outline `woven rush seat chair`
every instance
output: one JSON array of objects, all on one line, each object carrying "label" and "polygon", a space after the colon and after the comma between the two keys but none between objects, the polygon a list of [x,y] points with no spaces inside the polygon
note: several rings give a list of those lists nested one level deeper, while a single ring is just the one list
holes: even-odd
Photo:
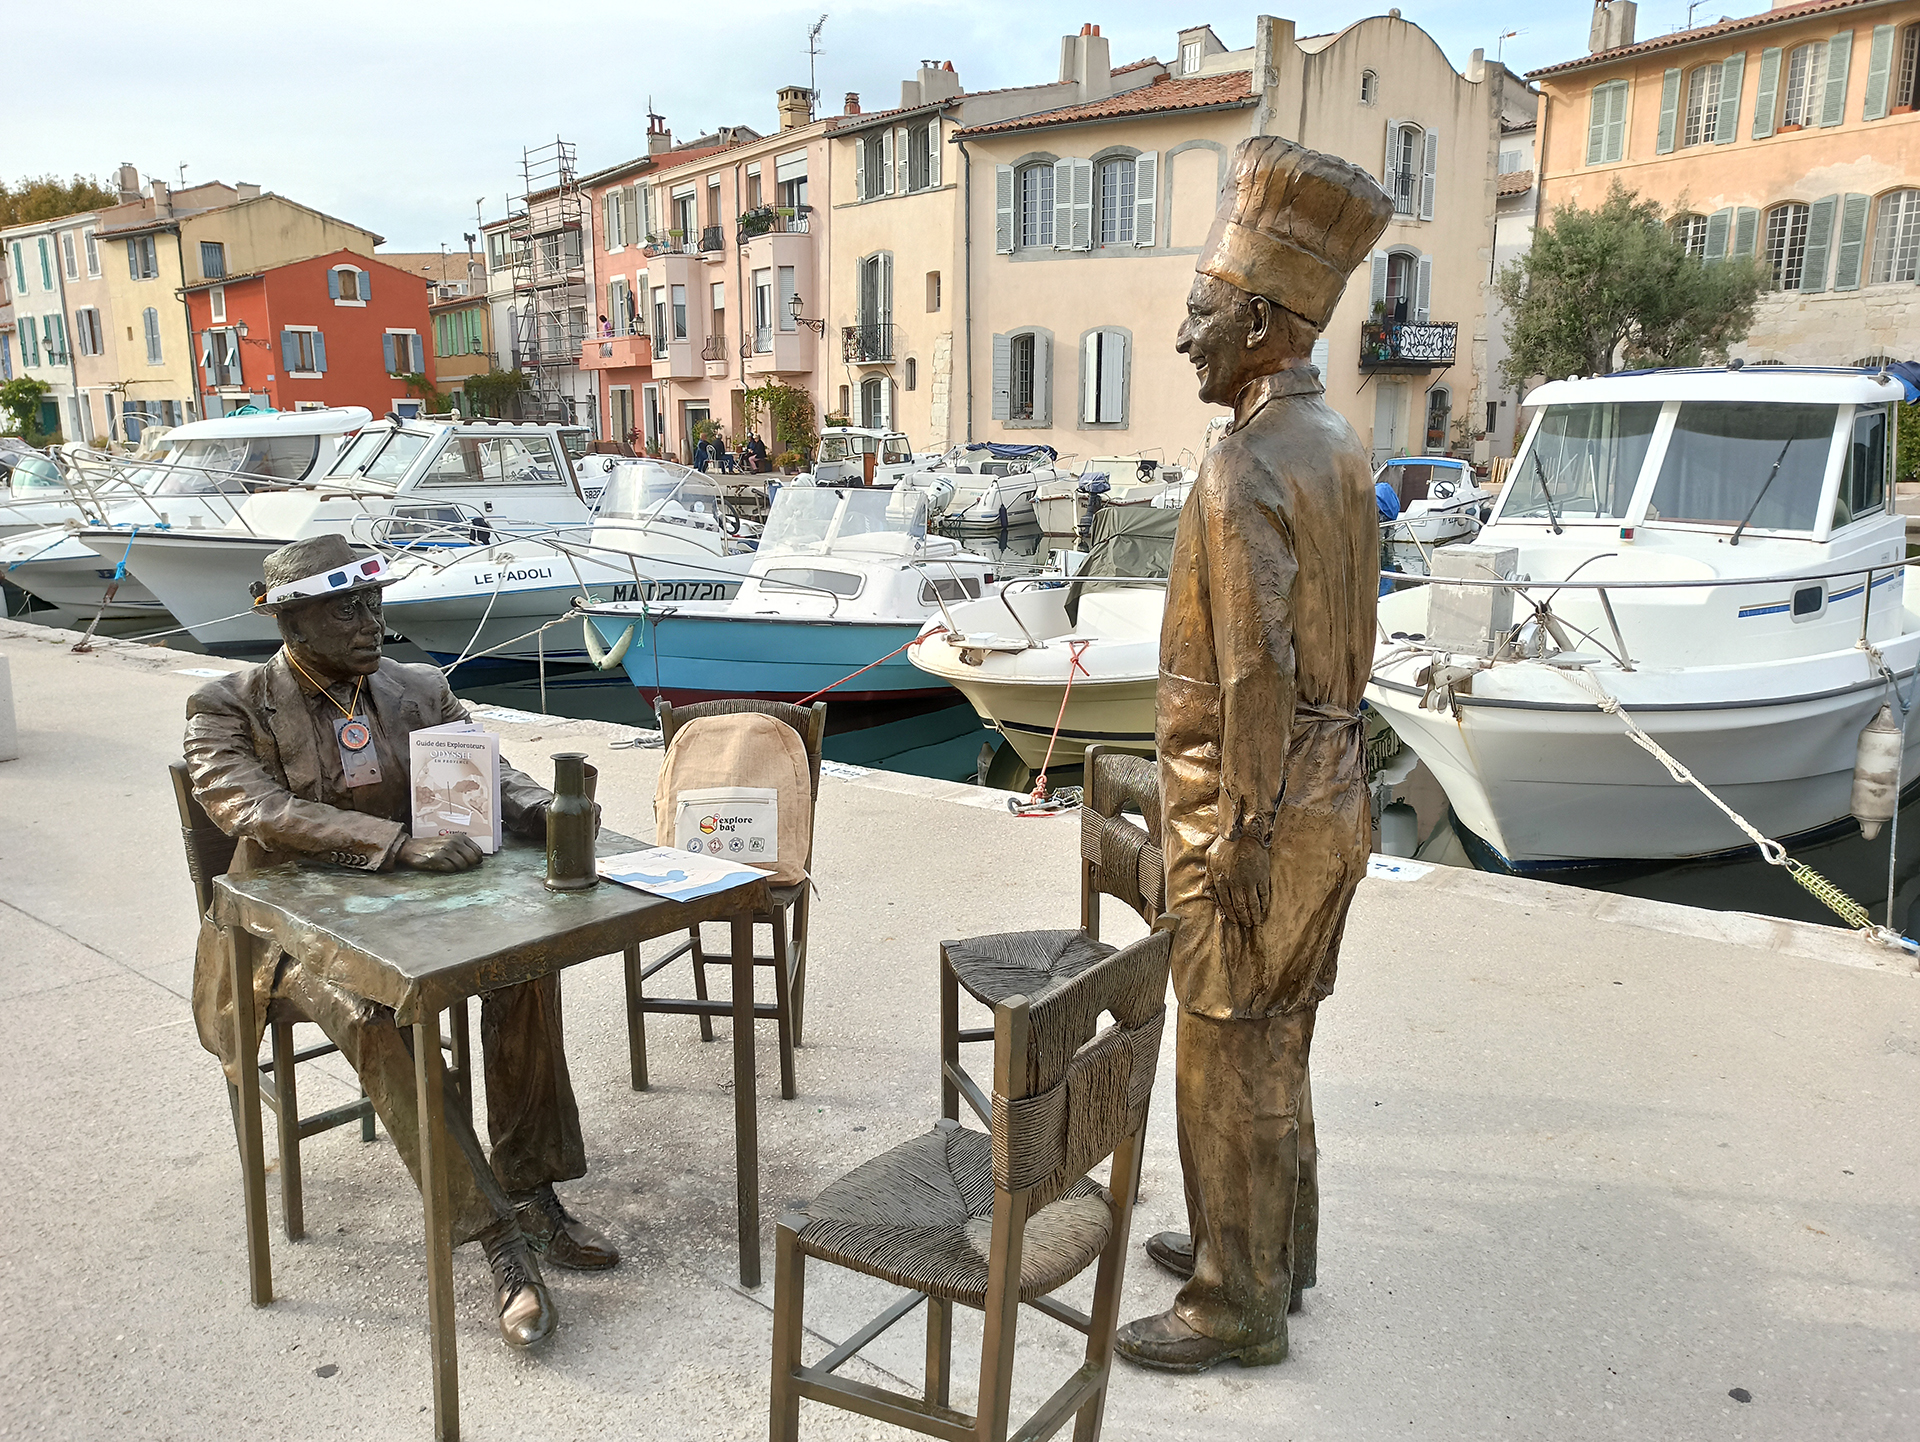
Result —
[{"label": "woven rush seat chair", "polygon": [[[283,1226],[289,1241],[305,1238],[301,1143],[309,1137],[358,1121],[363,1143],[375,1140],[375,1113],[363,1087],[357,1101],[304,1116],[299,1111],[297,1068],[300,1063],[338,1052],[330,1041],[296,1048],[293,1027],[308,1020],[284,999],[274,999],[267,1007],[270,1058],[259,1061],[261,1099],[276,1116],[282,1191]],[[238,844],[212,822],[194,795],[190,772],[183,761],[173,761],[169,766],[198,913],[204,917],[212,905],[214,880],[229,870]],[[452,1034],[441,1041],[453,1058],[447,1073],[450,1090],[471,1117],[470,1057],[467,1007],[464,1001],[451,1009]],[[227,1091],[237,1133],[241,1124],[237,1089],[228,1082]]]},{"label": "woven rush seat chair", "polygon": [[[1102,1425],[1133,1203],[1132,1186],[1099,1186],[1086,1172],[1110,1155],[1112,1179],[1134,1178],[1161,1041],[1174,920],[1166,917],[1142,940],[996,1005],[990,1135],[942,1117],[933,1130],[865,1163],[780,1220],[776,1240],[771,1435],[773,1442],[797,1442],[799,1399],[809,1398],[933,1436],[994,1442],[1007,1439],[1017,1322],[1022,1302],[1086,1335],[1085,1361],[1013,1435],[1024,1440],[1049,1437],[1076,1416],[1075,1442],[1096,1442]],[[908,1292],[812,1367],[803,1365],[805,1271],[808,1258],[895,1283]],[[917,1397],[834,1376],[847,1360],[924,1302],[927,1307],[924,1391]],[[949,1406],[953,1306],[979,1307],[985,1315],[977,1415],[969,1416]],[[1048,1295],[1098,1260],[1091,1311],[1086,1314]],[[1115,1020],[1095,1034],[1103,1011]]]},{"label": "woven rush seat chair", "polygon": [[[632,1090],[642,1091],[650,1088],[645,1035],[645,1014],[696,1014],[703,1043],[714,1041],[713,1016],[731,1016],[731,1001],[708,996],[707,966],[731,966],[731,953],[709,954],[704,950],[700,931],[696,926],[687,940],[643,967],[636,949],[628,952],[625,967]],[[753,1005],[755,1019],[775,1019],[777,1026],[782,1099],[791,1100],[797,1096],[794,1053],[802,1038],[811,900],[810,884],[804,881],[796,885],[771,888],[772,908],[754,916],[754,923],[771,931],[770,955],[754,955],[755,967],[772,969],[775,1001]],[[740,697],[674,707],[663,699],[657,705],[663,747],[670,747],[679,728],[703,717],[757,713],[769,716],[796,730],[804,743],[810,774],[812,804],[817,808],[827,710],[825,701],[807,707]],[[645,982],[682,957],[691,958],[695,993],[694,999],[646,996]]]},{"label": "woven rush seat chair", "polygon": [[[1013,994],[1032,994],[1050,981],[1077,975],[1115,951],[1113,946],[1099,940],[1100,897],[1112,895],[1152,925],[1165,906],[1166,888],[1157,769],[1149,759],[1096,746],[1087,748],[1081,814],[1081,928],[1009,932],[941,943],[940,955],[942,1115],[957,1120],[962,1097],[984,1123],[991,1120],[985,1095],[961,1066],[960,1046],[993,1039],[993,1029],[960,1027],[960,990],[990,1008]],[[1144,827],[1121,814],[1128,809],[1140,812]]]}]

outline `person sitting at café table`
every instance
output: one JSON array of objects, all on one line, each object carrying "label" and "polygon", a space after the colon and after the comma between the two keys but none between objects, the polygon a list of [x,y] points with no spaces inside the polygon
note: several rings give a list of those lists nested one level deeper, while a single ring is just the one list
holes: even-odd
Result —
[{"label": "person sitting at caf\u00e9 table", "polygon": [[[396,580],[379,558],[356,557],[342,535],[297,540],[264,558],[264,580],[252,586],[256,610],[274,616],[284,643],[267,663],[202,685],[188,701],[185,754],[197,799],[215,824],[239,842],[231,870],[236,874],[293,859],[378,872],[399,868],[458,873],[483,864],[482,852],[465,834],[416,840],[411,833],[410,732],[468,718],[439,669],[382,658],[381,589]],[[617,1265],[618,1253],[606,1237],[561,1204],[553,1185],[586,1174],[584,1143],[562,1043],[559,977],[550,976],[483,995],[480,1021],[493,1178],[480,1178],[466,1157],[481,1155],[476,1141],[453,1148],[447,1186],[454,1244],[480,1240],[492,1270],[499,1328],[509,1346],[529,1347],[552,1332],[555,1306],[528,1244],[561,1267],[593,1271]],[[222,1060],[231,1083],[257,1053],[270,1000],[283,999],[322,1029],[357,1073],[417,1185],[420,1180],[419,1117],[409,1030],[397,1026],[392,1010],[363,998],[295,957],[258,949],[254,979],[256,1034],[235,1057],[233,1000],[218,929],[203,918],[193,984],[193,1007],[202,1044]],[[550,791],[501,761],[503,828],[517,835],[543,838]],[[449,1125],[469,1126],[456,1108]]]}]

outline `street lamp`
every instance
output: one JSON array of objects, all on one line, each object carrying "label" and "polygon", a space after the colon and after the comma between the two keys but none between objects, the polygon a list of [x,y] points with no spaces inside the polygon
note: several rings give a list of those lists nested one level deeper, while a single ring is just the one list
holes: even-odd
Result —
[{"label": "street lamp", "polygon": [[803,302],[801,295],[797,291],[791,296],[788,307],[790,316],[796,324],[811,329],[823,339],[826,326],[825,318],[811,319],[802,316]]}]

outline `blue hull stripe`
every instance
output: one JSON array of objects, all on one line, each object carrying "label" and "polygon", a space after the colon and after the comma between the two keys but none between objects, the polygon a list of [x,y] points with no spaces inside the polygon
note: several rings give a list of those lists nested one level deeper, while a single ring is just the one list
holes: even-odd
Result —
[{"label": "blue hull stripe", "polygon": [[[1790,609],[1790,602],[1741,608],[1737,614],[1741,618],[1783,613]],[[1865,588],[1865,582],[1843,591],[1831,593],[1827,599],[1829,605],[1859,596]],[[1875,590],[1903,579],[1902,573],[1898,569],[1891,574],[1877,579],[1872,583]]]}]

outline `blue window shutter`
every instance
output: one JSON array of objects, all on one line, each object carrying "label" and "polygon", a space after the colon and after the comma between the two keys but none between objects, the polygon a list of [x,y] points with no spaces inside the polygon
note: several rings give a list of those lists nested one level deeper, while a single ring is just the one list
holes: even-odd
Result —
[{"label": "blue window shutter", "polygon": [[328,292],[330,299],[339,300],[339,278],[337,270],[329,268],[327,272],[327,280]]},{"label": "blue window shutter", "polygon": [[396,373],[396,366],[394,338],[390,333],[382,336],[383,344],[383,350],[386,372],[391,375]]},{"label": "blue window shutter", "polygon": [[1761,60],[1751,136],[1755,139],[1766,138],[1774,134],[1778,105],[1778,87],[1782,58],[1781,47],[1763,49]]},{"label": "blue window shutter", "polygon": [[1730,251],[1735,256],[1755,256],[1758,241],[1760,213],[1757,208],[1745,207],[1735,207],[1733,235]]},{"label": "blue window shutter", "polygon": [[1713,213],[1708,218],[1707,232],[1703,259],[1709,262],[1723,260],[1727,255],[1734,210],[1729,206]]},{"label": "blue window shutter", "polygon": [[1842,201],[1838,243],[1836,248],[1833,287],[1836,291],[1851,291],[1859,288],[1862,277],[1870,197],[1864,194],[1847,194]]},{"label": "blue window shutter", "polygon": [[1889,93],[1896,25],[1889,24],[1873,27],[1866,86],[1863,104],[1862,119],[1867,121],[1884,119],[1889,111]]},{"label": "blue window shutter", "polygon": [[324,337],[321,332],[316,331],[312,333],[312,342],[314,357],[314,369],[324,375],[327,368],[326,363]]},{"label": "blue window shutter", "polygon": [[1849,29],[1834,35],[1828,43],[1829,51],[1827,80],[1818,122],[1823,128],[1841,124],[1844,119],[1844,103],[1847,89],[1853,36],[1853,31]]},{"label": "blue window shutter", "polygon": [[1656,152],[1660,154],[1671,153],[1675,148],[1679,99],[1682,82],[1682,71],[1677,68],[1669,68],[1664,71],[1657,133]]},{"label": "blue window shutter", "polygon": [[[140,279],[137,245],[137,239],[130,239],[125,242],[128,260],[130,277],[136,279]],[[24,287],[24,277],[21,283]]]},{"label": "blue window shutter", "polygon": [[1838,194],[1815,200],[1810,209],[1800,288],[1802,293],[1815,293],[1827,289],[1828,265],[1837,212],[1840,202]]},{"label": "blue window shutter", "polygon": [[1740,98],[1744,76],[1745,52],[1739,52],[1723,61],[1721,96],[1713,142],[1719,144],[1730,143],[1737,138]]},{"label": "blue window shutter", "polygon": [[293,333],[283,329],[281,341],[283,367],[288,373],[296,369],[296,345]]},{"label": "blue window shutter", "polygon": [[359,275],[360,299],[364,302],[370,301],[370,284],[371,278],[370,271],[361,268],[358,273]]}]

